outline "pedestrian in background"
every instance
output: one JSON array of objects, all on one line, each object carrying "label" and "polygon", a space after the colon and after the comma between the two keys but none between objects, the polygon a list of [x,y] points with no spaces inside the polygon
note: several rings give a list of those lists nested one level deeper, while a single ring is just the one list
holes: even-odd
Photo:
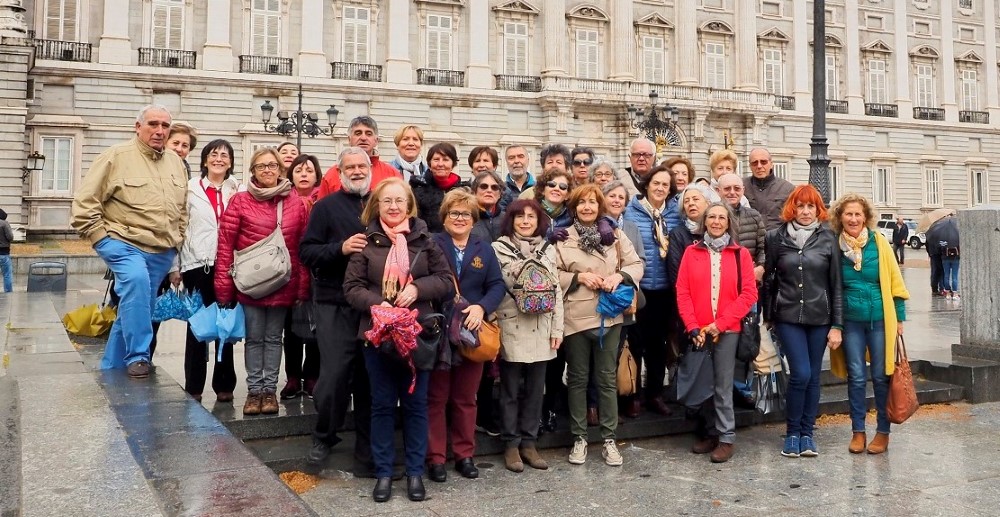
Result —
[{"label": "pedestrian in background", "polygon": [[898,217],[896,221],[896,225],[892,233],[892,245],[895,259],[899,265],[904,264],[905,258],[905,250],[909,237],[909,228],[902,218],[903,217]]},{"label": "pedestrian in background", "polygon": [[10,225],[6,220],[8,215],[4,210],[0,209],[0,272],[3,276],[3,284],[4,292],[11,292],[13,288],[13,268],[10,253],[11,244],[13,241],[13,233]]}]

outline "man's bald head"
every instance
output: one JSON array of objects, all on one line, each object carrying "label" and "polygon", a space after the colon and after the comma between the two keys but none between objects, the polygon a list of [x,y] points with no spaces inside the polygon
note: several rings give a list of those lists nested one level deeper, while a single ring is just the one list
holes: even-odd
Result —
[{"label": "man's bald head", "polygon": [[743,181],[738,175],[729,173],[721,176],[717,179],[717,184],[716,189],[719,194],[730,206],[735,207],[739,205],[744,193]]}]

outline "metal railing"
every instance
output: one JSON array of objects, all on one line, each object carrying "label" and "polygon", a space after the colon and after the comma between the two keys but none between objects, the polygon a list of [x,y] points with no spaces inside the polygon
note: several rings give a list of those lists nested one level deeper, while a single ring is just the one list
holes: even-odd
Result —
[{"label": "metal railing", "polygon": [[529,92],[540,92],[542,88],[541,78],[536,76],[510,75],[495,75],[496,85],[496,90],[503,90]]},{"label": "metal railing", "polygon": [[924,120],[943,121],[945,118],[945,110],[942,108],[920,107],[913,107],[913,118],[919,120]]},{"label": "metal railing", "polygon": [[139,48],[139,65],[144,66],[165,67],[170,68],[193,69],[196,67],[196,52],[172,49],[152,48]]},{"label": "metal railing", "polygon": [[795,100],[794,96],[775,95],[775,105],[782,110],[795,110]]},{"label": "metal railing", "polygon": [[975,111],[963,110],[959,112],[959,121],[965,123],[970,123],[989,124],[989,113],[982,111]]},{"label": "metal railing", "polygon": [[865,115],[872,116],[898,118],[898,107],[896,104],[874,103],[865,103]]},{"label": "metal railing", "polygon": [[58,40],[38,39],[34,39],[36,59],[43,59],[80,62],[91,62],[92,58],[92,47],[90,43],[84,43]]},{"label": "metal railing", "polygon": [[273,75],[292,75],[292,58],[285,58],[268,56],[240,55],[239,57],[241,73],[253,73]]},{"label": "metal railing", "polygon": [[417,68],[417,80],[418,84],[443,86],[454,87],[463,87],[465,84],[465,73],[461,71],[423,68]]},{"label": "metal railing", "polygon": [[367,64],[348,62],[331,62],[332,69],[331,78],[336,79],[356,80],[361,81],[381,82],[382,78],[382,66]]},{"label": "metal railing", "polygon": [[826,99],[826,111],[829,113],[848,114],[848,103],[846,100]]}]

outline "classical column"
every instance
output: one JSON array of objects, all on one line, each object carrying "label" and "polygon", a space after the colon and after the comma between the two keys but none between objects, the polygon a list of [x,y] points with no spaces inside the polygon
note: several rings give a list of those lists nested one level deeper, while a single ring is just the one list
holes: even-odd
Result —
[{"label": "classical column", "polygon": [[[983,57],[984,61],[983,65],[980,69],[978,75],[985,76],[986,94],[986,106],[980,105],[979,110],[991,112],[990,118],[1000,117],[1000,99],[998,99],[998,74],[992,72],[994,69],[992,63],[997,63],[997,38],[994,30],[984,30],[985,48]],[[984,15],[984,19],[989,20],[994,20],[996,15],[994,2],[983,2]]]},{"label": "classical column", "polygon": [[613,70],[610,80],[631,81],[636,78],[635,64],[636,60],[636,50],[633,21],[634,21],[633,0],[613,0],[613,6],[611,35],[614,51]]},{"label": "classical column", "polygon": [[845,9],[846,37],[840,58],[841,69],[846,69],[846,79],[848,108],[851,115],[862,115],[864,111],[864,103],[865,99],[862,87],[862,75],[859,33],[859,17],[858,0],[845,0]]},{"label": "classical column", "polygon": [[566,61],[567,46],[571,44],[571,39],[567,37],[566,10],[566,0],[545,0],[542,13],[543,21],[545,48],[545,67],[541,72],[543,77],[554,76],[567,76]]},{"label": "classical column", "polygon": [[98,63],[129,65],[133,63],[133,51],[129,35],[129,0],[104,0],[103,31],[100,39],[98,53]]},{"label": "classical column", "polygon": [[953,11],[947,3],[941,6],[941,51],[938,60],[934,67],[936,71],[934,79],[935,89],[938,83],[943,83],[943,101],[940,102],[940,106],[945,109],[945,120],[952,122],[958,122],[958,106],[956,102],[955,79],[957,77],[953,33]]},{"label": "classical column", "polygon": [[699,56],[697,25],[697,0],[675,0],[676,35],[675,39],[676,47],[676,65],[677,69],[676,82],[683,85],[699,85],[699,65],[702,61]]},{"label": "classical column", "polygon": [[[895,72],[892,78],[896,86],[896,103],[898,107],[898,118],[903,119],[913,119],[913,104],[909,87],[910,83],[910,73],[908,35],[906,30],[896,30],[894,37],[894,45]],[[894,27],[907,27],[907,5],[911,2],[907,0],[894,0]]]},{"label": "classical column", "polygon": [[758,80],[758,52],[756,26],[756,6],[758,2],[754,0],[736,0],[736,20],[737,20],[735,45],[736,65],[736,89],[759,91],[760,87]]},{"label": "classical column", "polygon": [[388,50],[386,62],[386,81],[394,83],[414,84],[412,63],[410,57],[410,37],[411,23],[409,6],[411,2],[407,0],[390,0],[388,16]]},{"label": "classical column", "polygon": [[207,20],[211,20],[211,28],[206,31],[206,42],[203,48],[201,60],[203,69],[213,71],[232,71],[234,66],[234,56],[230,38],[231,5],[230,0],[207,0]]},{"label": "classical column", "polygon": [[489,7],[487,1],[474,1],[467,4],[469,14],[468,35],[469,47],[468,51],[469,59],[466,71],[466,86],[471,88],[492,89],[493,85],[492,71],[489,61]]},{"label": "classical column", "polygon": [[793,93],[796,107],[806,106],[811,104],[811,86],[809,60],[809,48],[810,37],[808,32],[807,5],[807,0],[794,0],[793,7],[792,56],[791,62],[794,75],[793,82]]},{"label": "classical column", "polygon": [[302,8],[301,45],[298,57],[299,65],[299,75],[309,77],[330,77],[330,66],[323,49],[324,17],[324,0],[302,0],[301,4]]}]

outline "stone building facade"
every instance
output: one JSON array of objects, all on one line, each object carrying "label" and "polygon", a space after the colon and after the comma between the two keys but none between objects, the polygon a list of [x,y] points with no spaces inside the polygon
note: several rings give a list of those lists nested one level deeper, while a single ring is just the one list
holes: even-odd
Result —
[{"label": "stone building facade", "polygon": [[[15,225],[40,235],[67,231],[70,200],[93,158],[111,144],[129,138],[137,110],[147,103],[162,104],[199,129],[199,143],[225,137],[235,145],[239,172],[252,149],[285,140],[263,129],[260,106],[267,100],[279,110],[296,110],[297,87],[304,86],[304,111],[322,113],[332,104],[341,112],[332,136],[303,139],[303,151],[318,155],[325,169],[346,143],[346,121],[359,114],[371,114],[380,124],[382,155],[395,156],[392,134],[402,124],[416,123],[426,130],[426,143],[453,142],[463,157],[473,146],[524,144],[533,154],[548,141],[588,146],[625,167],[628,142],[639,134],[628,122],[627,107],[647,105],[650,90],[681,112],[660,153],[690,156],[700,175],[706,175],[708,154],[729,144],[743,159],[754,146],[770,147],[778,174],[794,182],[806,182],[811,128],[812,1],[795,0],[0,0],[0,24],[10,25],[1,47],[0,203]],[[1000,180],[991,152],[1000,146],[996,0],[826,0],[827,117],[835,196],[853,190],[873,199],[882,215],[918,216],[922,211],[944,206],[959,208],[1000,199]],[[47,157],[43,171],[22,174],[25,157],[35,149]],[[197,168],[197,148],[189,161]]]}]

